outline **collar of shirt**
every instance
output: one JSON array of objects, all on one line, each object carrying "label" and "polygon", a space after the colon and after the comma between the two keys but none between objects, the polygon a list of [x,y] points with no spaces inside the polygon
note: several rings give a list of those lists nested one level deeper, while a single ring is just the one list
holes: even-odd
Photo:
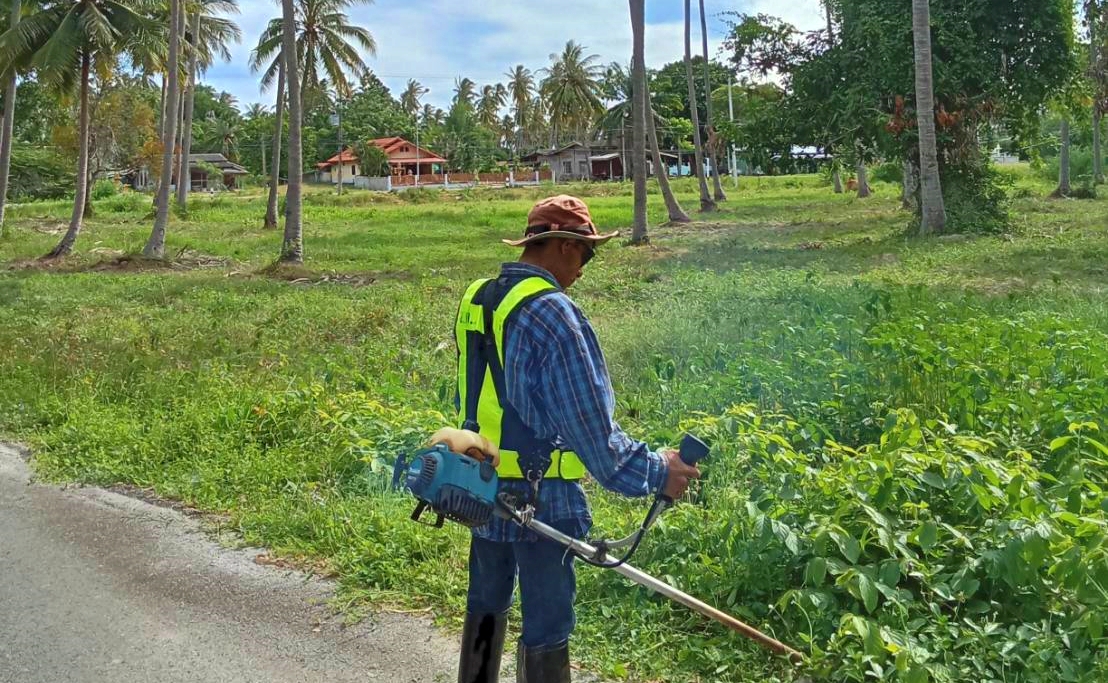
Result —
[{"label": "collar of shirt", "polygon": [[502,264],[500,276],[516,276],[527,277],[534,276],[541,277],[555,286],[560,291],[564,291],[553,275],[545,269],[535,265],[521,262],[509,262]]}]

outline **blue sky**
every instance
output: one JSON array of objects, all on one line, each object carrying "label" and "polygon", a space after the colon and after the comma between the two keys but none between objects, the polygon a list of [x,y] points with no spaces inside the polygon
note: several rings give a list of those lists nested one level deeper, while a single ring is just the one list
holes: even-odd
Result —
[{"label": "blue sky", "polygon": [[[570,38],[584,45],[604,63],[614,61],[629,62],[631,40],[627,0],[480,0],[468,3],[455,0],[377,0],[374,4],[355,6],[348,12],[354,22],[369,29],[378,43],[378,55],[365,61],[397,95],[412,77],[432,90],[423,100],[444,107],[449,103],[455,78],[465,76],[481,84],[506,81],[505,72],[519,62],[535,71],[549,63],[549,54],[560,51]],[[244,32],[243,44],[234,47],[232,63],[214,65],[202,80],[237,97],[242,106],[258,101],[270,104],[271,95],[258,92],[258,79],[248,69],[249,54],[266,22],[279,14],[279,4],[271,0],[240,0],[242,12],[236,19]],[[714,57],[723,36],[723,23],[715,15],[725,11],[760,12],[781,16],[806,31],[821,26],[820,0],[708,0],[710,50]],[[683,53],[683,3],[679,0],[647,0],[647,65],[655,67],[680,58]],[[700,40],[698,30],[694,28],[694,45]],[[698,19],[693,1],[694,22]]]}]

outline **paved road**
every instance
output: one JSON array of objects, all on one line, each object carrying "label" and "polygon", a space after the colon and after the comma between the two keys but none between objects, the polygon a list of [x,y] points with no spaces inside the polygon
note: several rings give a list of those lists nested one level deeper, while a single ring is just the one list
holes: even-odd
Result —
[{"label": "paved road", "polygon": [[331,593],[329,583],[253,562],[259,550],[226,550],[208,539],[193,519],[168,509],[95,488],[61,488],[29,483],[28,468],[15,450],[0,443],[0,683],[125,683],[153,681],[160,683],[406,682],[449,681],[455,674],[457,646],[418,617],[380,614],[354,627],[344,628],[323,603]]}]

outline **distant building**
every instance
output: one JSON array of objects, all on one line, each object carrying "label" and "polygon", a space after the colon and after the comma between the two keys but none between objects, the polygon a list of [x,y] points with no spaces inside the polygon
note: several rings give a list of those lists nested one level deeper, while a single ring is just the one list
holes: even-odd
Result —
[{"label": "distant building", "polygon": [[[446,160],[425,147],[418,147],[413,143],[401,137],[387,137],[368,141],[383,151],[387,156],[391,174],[395,176],[412,175],[429,175],[441,172]],[[327,160],[316,165],[321,181],[337,183],[340,165],[344,184],[353,184],[355,176],[366,175],[357,155],[352,149],[344,149],[341,153],[333,156]]]},{"label": "distant building", "polygon": [[[212,189],[235,189],[239,177],[248,175],[248,171],[242,166],[228,160],[223,154],[217,153],[189,154],[190,186],[190,191],[202,191]],[[216,171],[212,171],[210,167],[215,167]]]}]

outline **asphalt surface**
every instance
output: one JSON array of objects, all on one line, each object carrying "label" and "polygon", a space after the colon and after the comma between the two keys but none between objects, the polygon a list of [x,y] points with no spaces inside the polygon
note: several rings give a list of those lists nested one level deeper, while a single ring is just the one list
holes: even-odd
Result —
[{"label": "asphalt surface", "polygon": [[408,683],[450,681],[456,674],[457,642],[438,633],[426,620],[410,615],[381,613],[346,628],[325,604],[333,589],[329,582],[255,562],[260,549],[230,550],[210,540],[195,519],[176,511],[97,488],[63,488],[32,483],[29,469],[18,450],[0,443],[0,683],[125,683],[153,681],[168,683],[258,683],[375,681]]}]

